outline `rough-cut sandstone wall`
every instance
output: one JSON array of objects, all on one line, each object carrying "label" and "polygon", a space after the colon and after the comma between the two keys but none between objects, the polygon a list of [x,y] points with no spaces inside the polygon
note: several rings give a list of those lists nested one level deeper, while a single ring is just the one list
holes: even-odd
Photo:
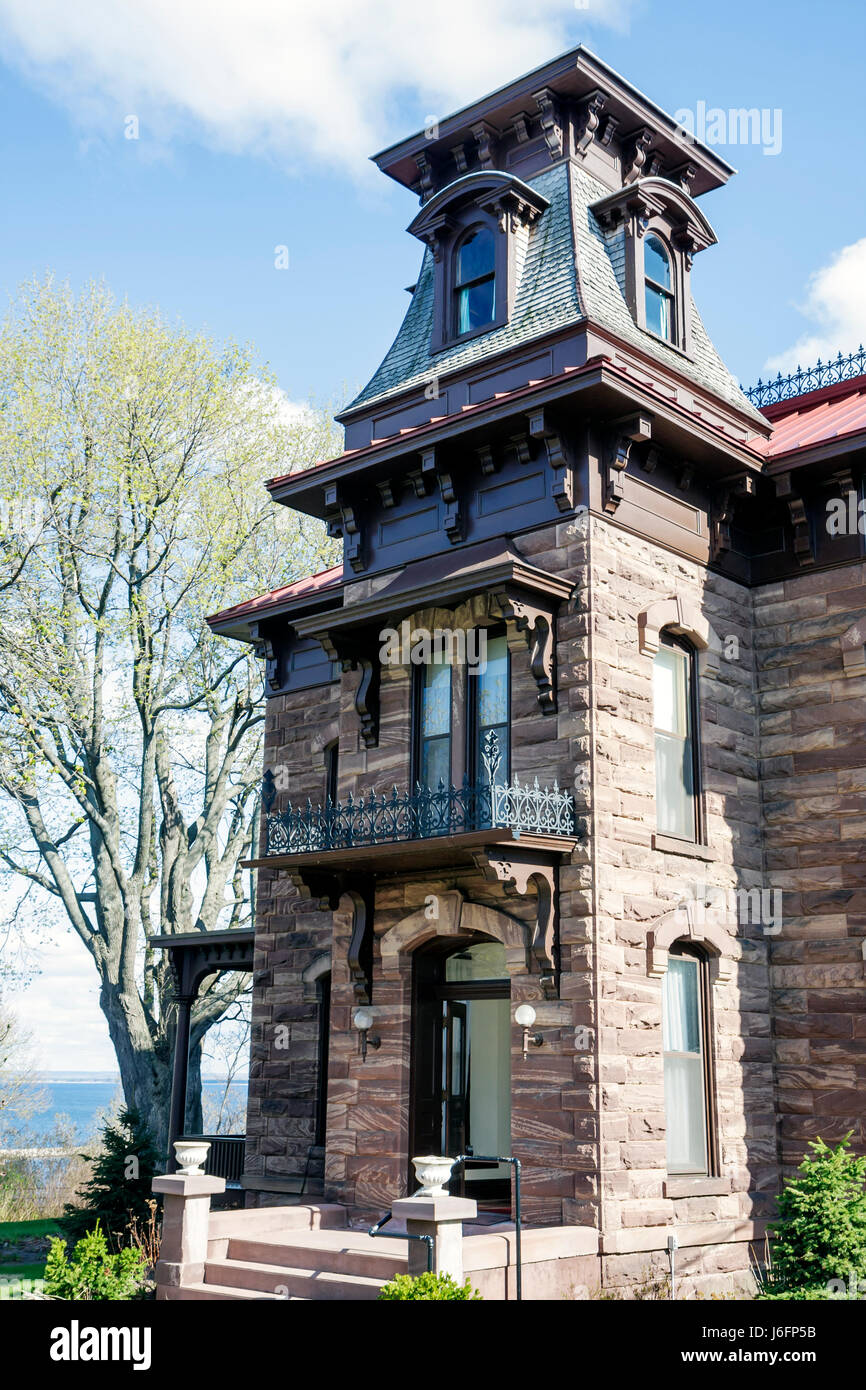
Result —
[{"label": "rough-cut sandstone wall", "polygon": [[[678,1232],[683,1270],[706,1276],[748,1269],[747,1239],[754,1235],[753,1218],[764,1214],[777,1182],[774,1128],[767,939],[760,924],[740,925],[714,907],[709,920],[724,920],[735,960],[731,982],[712,984],[712,1020],[721,1182],[691,1185],[693,1195],[673,1196],[689,1185],[666,1183],[660,980],[648,974],[647,937],[652,925],[703,884],[726,890],[758,886],[762,881],[751,602],[748,590],[595,518],[590,524],[589,643],[592,700],[588,728],[592,749],[593,854],[601,1142],[601,1207],[606,1283],[629,1282],[666,1267],[665,1241],[672,1228]],[[702,760],[710,859],[654,850],[655,810],[651,658],[639,651],[637,614],[652,601],[674,595],[695,603],[722,639],[737,638],[737,659],[721,660],[717,677],[700,676]]]},{"label": "rough-cut sandstone wall", "polygon": [[832,1143],[852,1131],[856,1148],[866,1151],[866,983],[863,951],[866,927],[866,676],[844,674],[839,637],[866,614],[866,566],[859,564],[793,578],[756,590],[755,606],[761,729],[762,785],[767,867],[770,880],[783,892],[784,930],[771,944],[778,1105],[783,1163],[788,1171],[800,1161],[808,1141],[820,1137]]},{"label": "rough-cut sandstone wall", "polygon": [[[256,942],[245,1172],[253,1178],[283,1181],[307,1174],[309,1184],[319,1178],[321,1165],[310,1158],[315,1126],[318,1033],[318,1005],[315,984],[303,978],[331,948],[331,914],[315,910],[297,894],[287,877],[262,869],[257,874]],[[289,780],[293,800],[322,800],[325,778],[323,748],[338,732],[340,687],[335,683],[328,687],[277,696],[268,702],[265,737],[265,766],[273,770],[280,786]],[[283,790],[278,804],[284,805],[287,794]],[[281,1201],[276,1195],[256,1200]]]}]

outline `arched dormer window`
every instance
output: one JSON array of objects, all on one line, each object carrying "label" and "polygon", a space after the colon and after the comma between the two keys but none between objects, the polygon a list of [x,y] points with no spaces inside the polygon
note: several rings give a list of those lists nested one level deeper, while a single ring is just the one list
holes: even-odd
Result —
[{"label": "arched dormer window", "polygon": [[695,650],[686,640],[662,632],[653,664],[653,693],[657,829],[660,834],[691,842],[699,842],[701,837],[695,667]]},{"label": "arched dormer window", "polygon": [[652,235],[645,238],[644,251],[645,304],[646,328],[667,341],[673,342],[675,338],[676,309],[671,261],[668,251],[659,237]]},{"label": "arched dormer window", "polygon": [[457,336],[472,332],[494,322],[496,290],[494,234],[488,226],[479,225],[472,228],[459,244],[455,253],[454,292],[455,296],[455,332]]},{"label": "arched dormer window", "polygon": [[512,174],[501,170],[478,170],[459,177],[430,197],[407,229],[429,247],[434,262],[434,297],[430,350],[437,352],[476,334],[483,334],[506,324],[513,311],[517,286],[518,244],[532,234],[532,228],[550,204],[537,190]]},{"label": "arched dormer window", "polygon": [[695,202],[676,181],[658,176],[648,176],[609,194],[591,205],[591,210],[604,232],[620,241],[622,266],[620,280],[624,296],[636,325],[687,354],[691,351],[691,309],[690,272],[694,255],[716,242],[715,233]]}]

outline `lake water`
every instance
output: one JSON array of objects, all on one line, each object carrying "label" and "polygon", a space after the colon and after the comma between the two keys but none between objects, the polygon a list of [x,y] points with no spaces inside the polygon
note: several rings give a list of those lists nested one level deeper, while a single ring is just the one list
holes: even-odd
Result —
[{"label": "lake water", "polygon": [[[55,1074],[37,1081],[38,1090],[45,1095],[47,1104],[28,1124],[29,1134],[42,1138],[55,1127],[55,1116],[66,1116],[72,1124],[75,1140],[79,1143],[95,1134],[107,1112],[116,1110],[124,1102],[119,1078],[104,1074],[74,1074],[70,1077],[62,1077]],[[203,1082],[203,1096],[206,1107],[209,1098],[218,1105],[225,1088],[225,1081],[209,1079]],[[232,1112],[236,1113],[244,1107],[247,1088],[246,1080],[233,1082],[230,1089]],[[3,1142],[6,1125],[0,1121],[0,1146]],[[9,1119],[14,1124],[14,1115]]]}]

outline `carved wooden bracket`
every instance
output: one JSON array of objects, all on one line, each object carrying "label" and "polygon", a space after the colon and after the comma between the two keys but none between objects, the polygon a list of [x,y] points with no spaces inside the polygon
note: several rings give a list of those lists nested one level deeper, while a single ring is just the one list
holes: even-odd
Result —
[{"label": "carved wooden bracket", "polygon": [[563,512],[573,510],[575,503],[574,476],[563,438],[550,422],[543,407],[528,414],[529,432],[532,437],[543,441],[546,449],[548,461],[554,475],[552,487],[552,494],[559,510]]},{"label": "carved wooden bracket", "polygon": [[603,120],[600,132],[598,136],[599,143],[604,147],[609,146],[613,137],[617,130],[620,123],[618,119],[611,115],[607,115]]},{"label": "carved wooden bracket", "polygon": [[738,498],[755,496],[755,478],[750,474],[746,474],[729,482],[713,495],[710,513],[710,561],[718,561],[731,549],[731,524],[735,506]]},{"label": "carved wooden bracket", "polygon": [[600,126],[602,112],[608,99],[608,95],[600,89],[596,89],[586,98],[583,110],[583,121],[582,128],[575,142],[575,152],[580,158],[584,157],[591,144]]},{"label": "carved wooden bracket", "polygon": [[352,928],[347,957],[352,982],[355,1005],[370,1004],[372,1000],[373,932],[375,887],[373,879],[368,876],[336,871],[331,872],[313,868],[299,868],[290,871],[288,876],[302,897],[318,904],[321,910],[337,911],[343,898],[349,898],[352,912]]},{"label": "carved wooden bracket", "polygon": [[454,544],[463,539],[463,520],[460,502],[451,473],[441,468],[437,462],[435,448],[431,447],[421,453],[421,477],[436,482],[445,506],[445,513],[443,521],[443,527],[450,542]]},{"label": "carved wooden bracket", "polygon": [[555,646],[554,611],[552,603],[541,601],[535,596],[530,597],[525,593],[506,587],[493,594],[506,624],[506,639],[510,650],[515,653],[528,646],[530,654],[530,668],[537,687],[537,698],[543,714],[556,713],[555,670],[554,650]]},{"label": "carved wooden bracket", "polygon": [[558,160],[563,154],[562,133],[557,120],[554,102],[554,95],[547,87],[531,94],[538,107],[542,133],[552,160]]},{"label": "carved wooden bracket", "polygon": [[624,185],[631,184],[642,176],[653,137],[653,132],[648,128],[644,128],[635,132],[629,137],[624,137],[623,144],[624,150],[631,145],[631,155],[630,160],[624,162],[624,168],[623,181]]},{"label": "carved wooden bracket", "polygon": [[425,152],[421,152],[415,156],[415,161],[419,171],[420,178],[417,186],[422,204],[433,194],[435,186],[432,167]]},{"label": "carved wooden bracket", "polygon": [[274,643],[273,636],[266,631],[261,623],[251,623],[250,630],[254,652],[257,658],[263,658],[265,662],[265,681],[269,691],[276,692],[280,689],[279,666],[279,653]]},{"label": "carved wooden bracket", "polygon": [[630,460],[634,443],[651,440],[652,431],[652,416],[646,412],[641,411],[614,422],[611,426],[605,453],[603,485],[603,504],[606,511],[615,512],[624,495],[623,476]]},{"label": "carved wooden bracket", "polygon": [[524,465],[531,461],[531,450],[529,440],[526,435],[521,433],[510,437],[509,443],[517,463]]},{"label": "carved wooden bracket", "polygon": [[494,165],[492,142],[497,138],[497,131],[490,125],[483,121],[471,126],[471,133],[476,143],[478,160],[483,169],[492,169]]},{"label": "carved wooden bracket", "polygon": [[360,572],[367,568],[363,553],[363,533],[352,506],[347,504],[337,483],[331,483],[325,487],[325,505],[328,534],[333,538],[342,538],[344,542],[344,558],[355,572]]},{"label": "carved wooden bracket", "polygon": [[498,471],[499,464],[494,455],[493,449],[489,444],[485,444],[476,448],[475,452],[478,458],[482,474],[488,476],[493,474]]},{"label": "carved wooden bracket", "polygon": [[810,521],[803,498],[794,489],[792,474],[788,472],[775,476],[776,497],[786,502],[793,531],[793,551],[800,565],[804,567],[813,564],[815,560]]},{"label": "carved wooden bracket", "polygon": [[342,631],[332,633],[325,630],[316,635],[328,656],[339,663],[344,673],[357,668],[361,673],[354,699],[355,709],[359,717],[361,738],[366,748],[378,746],[380,704],[380,665],[377,651],[371,639],[366,642]]},{"label": "carved wooden bracket", "polygon": [[488,881],[502,883],[507,894],[525,897],[533,890],[536,897],[536,916],[529,945],[529,967],[537,970],[545,997],[550,999],[558,997],[559,954],[556,901],[556,867],[530,852],[510,847],[488,848],[476,852],[473,857],[477,866]]}]

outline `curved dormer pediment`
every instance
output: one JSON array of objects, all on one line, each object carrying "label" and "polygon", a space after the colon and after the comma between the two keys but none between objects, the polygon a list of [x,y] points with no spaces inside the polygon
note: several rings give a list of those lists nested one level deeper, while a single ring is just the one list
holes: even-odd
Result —
[{"label": "curved dormer pediment", "polygon": [[714,230],[696,203],[681,185],[659,176],[651,176],[640,179],[593,203],[590,208],[601,225],[610,228],[622,224],[636,223],[635,232],[641,236],[640,226],[645,230],[656,218],[668,224],[674,242],[691,256],[718,241]]}]

